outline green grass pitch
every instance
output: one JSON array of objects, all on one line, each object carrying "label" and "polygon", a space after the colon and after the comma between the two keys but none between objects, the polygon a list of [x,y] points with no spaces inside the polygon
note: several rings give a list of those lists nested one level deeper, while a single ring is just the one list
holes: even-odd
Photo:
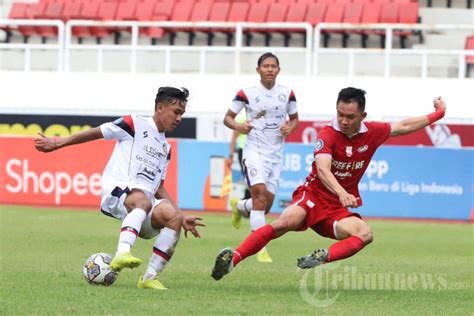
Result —
[{"label": "green grass pitch", "polygon": [[368,315],[472,315],[474,310],[474,226],[470,224],[382,221],[372,220],[368,222],[374,231],[374,243],[353,257],[341,262],[303,271],[296,268],[296,258],[309,253],[315,248],[328,246],[333,242],[318,236],[311,231],[289,234],[270,243],[268,249],[274,261],[270,264],[257,263],[254,256],[243,261],[231,274],[216,282],[209,276],[215,256],[219,250],[227,246],[236,247],[249,231],[247,220],[240,230],[233,230],[228,215],[207,213],[201,214],[207,227],[201,229],[203,237],[198,239],[182,237],[173,258],[160,279],[170,290],[164,291],[139,290],[136,286],[138,278],[144,272],[154,241],[139,239],[132,252],[144,260],[145,264],[137,269],[122,272],[114,285],[107,287],[88,285],[82,276],[82,266],[90,254],[98,252],[115,253],[120,222],[107,217],[96,211],[59,210],[55,209],[13,206],[0,206],[0,244],[1,248],[0,285],[0,315],[128,315],[193,314],[200,315],[219,314]]}]

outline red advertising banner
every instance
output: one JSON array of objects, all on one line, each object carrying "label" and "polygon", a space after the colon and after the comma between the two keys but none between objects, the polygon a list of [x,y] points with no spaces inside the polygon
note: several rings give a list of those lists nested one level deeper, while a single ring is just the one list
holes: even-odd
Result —
[{"label": "red advertising banner", "polygon": [[[15,137],[0,137],[0,203],[9,204],[21,204],[66,206],[99,207],[101,188],[101,174],[112,152],[115,141],[101,140],[69,147],[50,153],[42,153],[35,150],[33,138]],[[177,155],[176,141],[171,141],[173,153],[167,175],[166,188],[172,197],[176,200],[177,194],[177,179],[176,175]]]},{"label": "red advertising banner", "polygon": [[[474,147],[474,125],[454,124],[435,124],[412,134],[408,135],[389,138],[384,144],[389,145],[418,146],[429,146],[447,148]],[[314,143],[317,137],[319,130],[327,124],[327,121],[300,121],[297,129],[286,138],[286,142],[307,143]]]}]

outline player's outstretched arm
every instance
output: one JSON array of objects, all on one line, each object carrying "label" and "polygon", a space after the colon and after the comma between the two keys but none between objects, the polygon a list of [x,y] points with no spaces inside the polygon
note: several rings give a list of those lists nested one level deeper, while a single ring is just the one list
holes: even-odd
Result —
[{"label": "player's outstretched arm", "polygon": [[61,138],[50,138],[41,133],[39,135],[35,140],[35,147],[38,151],[45,152],[50,152],[68,146],[91,141],[103,138],[103,135],[101,131],[100,127],[95,127],[88,130],[82,131],[70,136]]},{"label": "player's outstretched arm", "polygon": [[408,134],[419,130],[439,120],[444,117],[446,109],[446,105],[444,101],[439,97],[432,102],[435,108],[435,112],[424,116],[413,118],[406,119],[399,122],[394,123],[391,125],[392,129],[390,136],[396,136]]}]

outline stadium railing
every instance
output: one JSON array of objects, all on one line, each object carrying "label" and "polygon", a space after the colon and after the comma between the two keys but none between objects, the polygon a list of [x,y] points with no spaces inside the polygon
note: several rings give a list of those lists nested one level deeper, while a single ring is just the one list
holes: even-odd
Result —
[{"label": "stadium railing", "polygon": [[23,26],[46,27],[52,27],[57,29],[57,44],[49,44],[43,43],[39,44],[25,43],[0,43],[0,51],[15,50],[24,51],[24,56],[23,71],[31,71],[31,50],[45,50],[56,51],[57,55],[57,70],[61,72],[64,68],[64,54],[65,24],[60,20],[36,20],[8,19],[10,20],[0,19],[0,25],[5,25],[9,29]]},{"label": "stadium railing", "polygon": [[[354,76],[354,57],[358,54],[384,54],[384,77],[391,77],[391,58],[395,55],[419,55],[421,59],[421,78],[426,78],[428,71],[428,56],[438,55],[457,56],[458,60],[458,78],[464,78],[465,74],[466,60],[466,56],[474,56],[473,50],[461,49],[394,49],[392,43],[394,34],[400,30],[427,31],[456,30],[474,30],[474,25],[467,24],[465,25],[452,25],[402,24],[364,24],[360,25],[344,23],[321,23],[316,26],[314,33],[314,44],[313,75],[319,75],[319,63],[318,58],[323,54],[344,54],[348,56],[348,69],[347,74],[350,78]],[[323,33],[327,30],[335,30],[333,29],[356,30],[381,30],[385,32],[385,49],[357,48],[330,48],[320,47],[320,39]]]},{"label": "stadium railing", "polygon": [[[136,55],[138,51],[161,51],[165,53],[165,74],[171,73],[171,65],[172,61],[171,56],[171,52],[197,52],[200,56],[200,60],[199,73],[205,74],[205,55],[209,52],[226,52],[235,54],[234,65],[234,70],[235,74],[240,74],[240,54],[243,52],[264,52],[269,50],[269,47],[244,47],[242,44],[244,31],[249,28],[266,30],[264,29],[284,28],[292,30],[304,30],[306,34],[305,47],[275,47],[270,49],[277,52],[283,52],[302,53],[305,55],[306,65],[305,69],[308,76],[311,72],[311,58],[313,34],[313,27],[308,23],[258,23],[240,22],[236,23],[228,22],[173,22],[165,21],[155,22],[109,21],[103,22],[83,20],[72,20],[66,23],[65,30],[65,70],[70,71],[69,67],[70,53],[75,50],[93,50],[97,51],[97,71],[102,71],[102,59],[104,50],[119,51],[128,51],[131,53],[130,62],[130,72],[136,72]],[[178,45],[161,46],[159,45],[138,45],[138,41],[140,32],[140,28],[151,28],[149,27],[170,28],[186,28],[199,29],[218,28],[235,29],[235,45],[230,47],[226,46],[200,46]],[[129,45],[119,45],[73,44],[73,27],[98,26],[131,27],[131,40]]]},{"label": "stadium railing", "polygon": [[[130,61],[129,72],[136,72],[137,52],[144,51],[160,51],[165,53],[164,66],[164,72],[168,75],[171,71],[173,61],[171,57],[172,53],[181,52],[193,52],[199,55],[199,74],[206,74],[206,54],[213,52],[218,52],[234,54],[234,65],[232,73],[239,74],[241,70],[241,53],[260,53],[270,50],[276,53],[284,52],[304,54],[304,75],[319,75],[319,60],[322,55],[347,55],[348,59],[347,76],[354,76],[355,56],[359,55],[376,54],[384,56],[384,65],[383,74],[386,78],[391,76],[391,59],[397,55],[419,55],[421,59],[421,66],[420,77],[424,78],[428,76],[428,56],[456,56],[458,61],[458,78],[464,78],[466,68],[466,57],[474,55],[473,50],[451,49],[394,49],[392,45],[393,36],[402,30],[440,31],[445,30],[474,30],[474,25],[435,25],[413,24],[366,24],[360,25],[344,23],[320,23],[314,28],[308,23],[278,23],[218,22],[171,22],[167,21],[153,22],[72,20],[64,24],[59,20],[13,20],[0,20],[0,25],[10,26],[29,25],[37,26],[42,25],[54,26],[58,28],[58,37],[57,44],[0,43],[0,50],[16,49],[25,51],[24,66],[25,71],[30,71],[30,50],[56,50],[58,55],[57,71],[70,71],[71,51],[95,51],[97,55],[97,71],[103,71],[103,51],[124,51],[130,53]],[[201,29],[218,28],[234,30],[236,40],[233,46],[150,45],[139,43],[140,30],[150,28],[184,28]],[[320,39],[325,30],[365,30],[385,31],[385,49],[351,48],[328,48],[320,47]],[[282,29],[303,30],[306,34],[304,47],[277,47],[255,46],[248,47],[243,45],[243,37],[247,29]],[[117,45],[99,44],[73,44],[73,27],[118,27],[129,28],[131,32],[130,43]]]}]

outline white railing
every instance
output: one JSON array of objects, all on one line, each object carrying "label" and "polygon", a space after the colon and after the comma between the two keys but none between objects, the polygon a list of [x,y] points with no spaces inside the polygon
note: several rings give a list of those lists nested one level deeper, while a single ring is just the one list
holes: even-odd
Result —
[{"label": "white railing", "polygon": [[24,71],[31,71],[31,50],[51,50],[57,52],[57,70],[60,71],[64,69],[63,65],[64,57],[64,29],[65,27],[63,22],[59,20],[27,20],[17,19],[13,20],[9,19],[0,19],[0,25],[4,25],[10,28],[12,27],[25,26],[51,26],[57,28],[58,35],[56,44],[40,44],[18,43],[0,43],[0,50],[17,50],[24,51],[24,60],[23,67]]},{"label": "white railing", "polygon": [[[264,52],[269,49],[265,47],[243,47],[242,42],[245,29],[276,29],[303,30],[306,34],[306,40],[305,47],[301,48],[289,47],[271,47],[274,52],[299,52],[305,54],[306,67],[305,68],[308,76],[311,71],[311,60],[313,29],[310,23],[290,23],[286,24],[278,23],[245,23],[241,22],[237,23],[225,22],[143,22],[121,21],[110,21],[102,22],[82,20],[72,20],[66,23],[65,56],[65,70],[68,72],[70,63],[70,53],[75,50],[93,50],[97,51],[97,71],[101,72],[103,63],[103,52],[107,50],[114,51],[131,51],[130,64],[130,72],[136,72],[136,53],[139,51],[161,51],[165,53],[165,74],[171,73],[171,67],[172,61],[171,56],[172,52],[184,52],[188,51],[200,53],[200,58],[199,73],[204,74],[206,66],[206,53],[211,52],[229,52],[235,54],[234,74],[239,74],[241,67],[240,56],[242,52]],[[214,28],[225,29],[235,29],[235,45],[231,47],[221,46],[177,46],[179,45],[165,46],[138,45],[139,29],[145,27],[175,28],[198,29]],[[131,41],[129,45],[94,45],[72,44],[72,29],[78,26],[115,27],[131,27]]]},{"label": "white railing", "polygon": [[[354,77],[354,55],[359,54],[384,54],[384,77],[391,77],[391,61],[392,55],[420,55],[421,61],[421,77],[426,79],[428,66],[428,56],[438,55],[439,56],[458,56],[458,78],[463,78],[465,75],[465,57],[468,55],[474,55],[474,51],[462,50],[432,49],[393,49],[392,42],[394,35],[394,31],[407,30],[439,31],[442,30],[474,30],[474,24],[470,25],[436,25],[414,24],[363,24],[359,25],[344,23],[321,23],[316,26],[314,34],[314,46],[313,75],[319,75],[319,58],[321,54],[348,54],[348,77]],[[320,47],[320,41],[321,35],[324,30],[379,30],[382,34],[385,32],[385,49],[337,48],[326,48]]]},{"label": "white railing", "polygon": [[[65,24],[58,20],[0,20],[0,25],[15,26],[25,25],[34,26],[53,26],[58,28],[57,44],[34,44],[0,43],[0,50],[16,49],[25,51],[24,64],[24,70],[29,71],[31,67],[31,50],[57,50],[57,71],[71,71],[71,53],[75,51],[97,51],[97,71],[103,71],[103,55],[105,51],[130,51],[129,72],[137,72],[137,52],[146,51],[159,51],[165,53],[164,70],[167,75],[171,72],[173,62],[172,55],[177,52],[194,52],[199,54],[199,73],[206,74],[206,54],[213,52],[233,53],[235,55],[233,72],[238,75],[241,71],[241,54],[251,52],[261,53],[270,50],[276,53],[285,52],[304,54],[305,75],[320,75],[320,59],[323,54],[347,55],[348,59],[347,75],[351,77],[355,75],[355,55],[384,54],[384,66],[383,73],[385,77],[391,77],[391,65],[393,56],[402,55],[419,55],[421,60],[421,67],[420,76],[425,79],[428,75],[428,58],[432,56],[458,56],[458,78],[464,77],[465,69],[465,56],[474,55],[474,51],[441,49],[395,49],[391,46],[395,31],[406,30],[437,31],[444,30],[474,30],[474,25],[434,25],[412,24],[366,24],[362,25],[346,24],[334,24],[320,23],[313,29],[309,23],[244,23],[204,22],[155,22],[71,20]],[[147,45],[139,44],[140,28],[149,27],[199,29],[213,28],[226,29],[234,29],[235,46],[195,46],[173,45]],[[349,48],[326,48],[320,47],[321,34],[325,30],[377,30],[385,32],[385,49]],[[266,47],[262,46],[246,47],[242,45],[244,30],[249,29],[278,29],[301,30],[307,34],[304,47]],[[131,29],[130,44],[113,45],[103,44],[77,44],[73,43],[72,29],[79,26],[112,27],[126,27]]]}]

